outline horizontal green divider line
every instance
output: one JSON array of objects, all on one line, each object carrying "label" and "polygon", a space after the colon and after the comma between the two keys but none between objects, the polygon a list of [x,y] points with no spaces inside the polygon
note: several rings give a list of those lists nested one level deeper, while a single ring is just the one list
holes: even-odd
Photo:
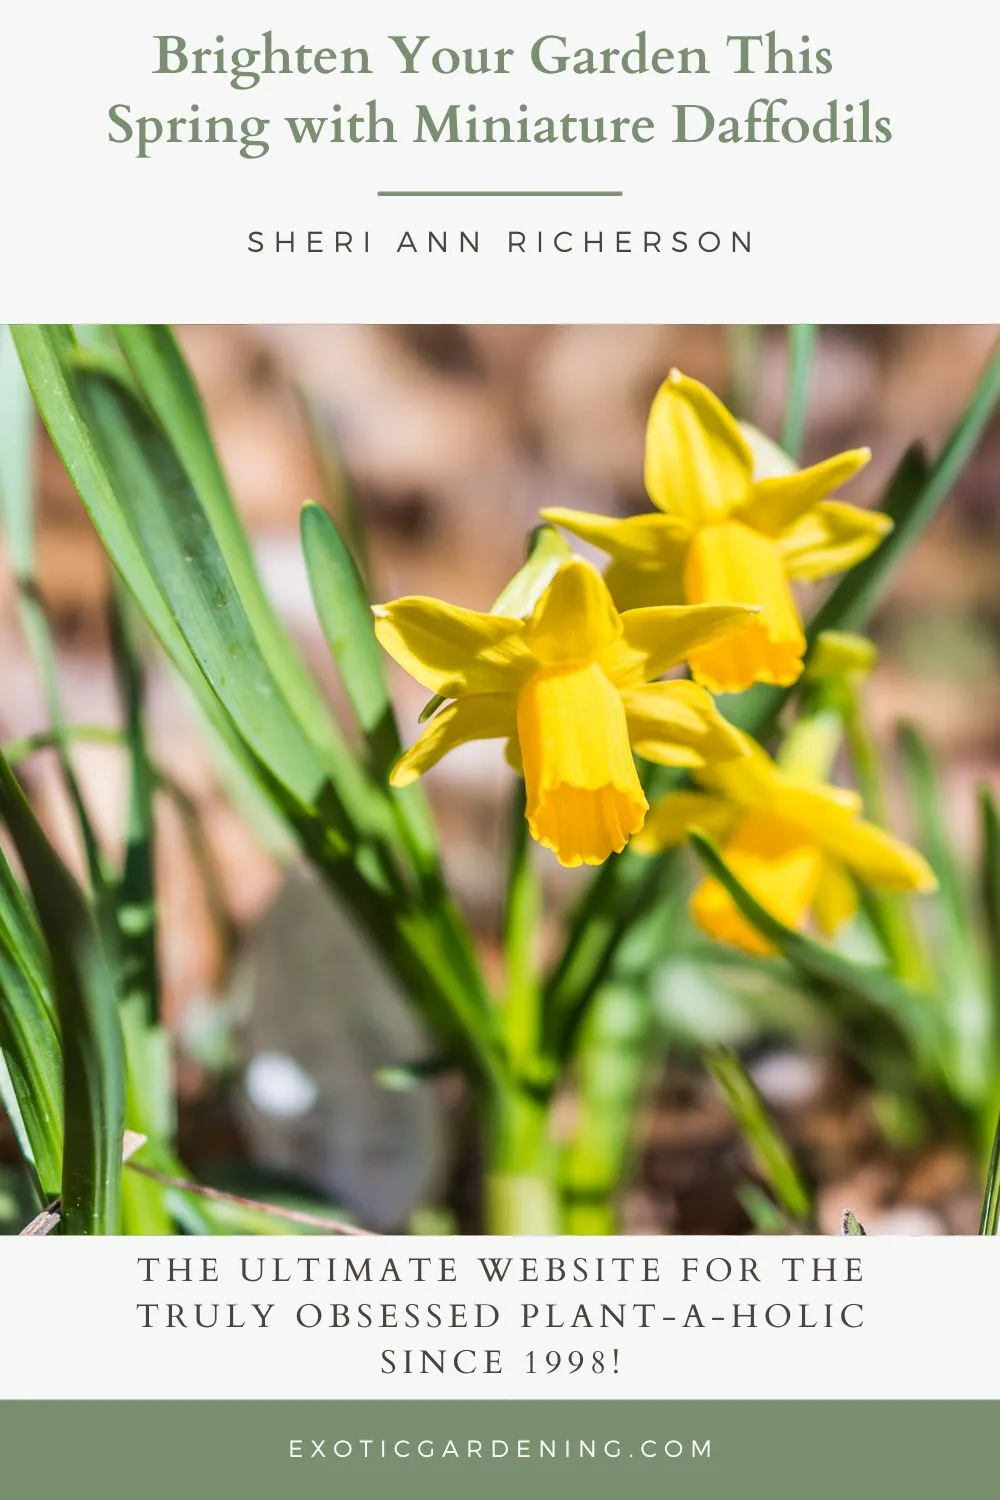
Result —
[{"label": "horizontal green divider line", "polygon": [[462,197],[559,198],[589,198],[622,197],[624,193],[620,190],[378,190],[376,196],[390,198]]}]

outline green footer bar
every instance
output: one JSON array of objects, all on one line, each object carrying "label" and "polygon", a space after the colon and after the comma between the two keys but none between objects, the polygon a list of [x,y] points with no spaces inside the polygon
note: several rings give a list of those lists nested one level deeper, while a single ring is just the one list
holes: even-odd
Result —
[{"label": "green footer bar", "polygon": [[992,1402],[521,1402],[384,1401],[353,1402],[0,1402],[0,1492],[12,1496],[51,1498],[86,1492],[110,1500],[161,1500],[226,1494],[241,1500],[327,1496],[460,1497],[550,1498],[564,1484],[575,1500],[674,1495],[710,1500],[758,1494],[773,1500],[864,1500],[893,1490],[913,1500],[993,1488],[998,1409]]}]

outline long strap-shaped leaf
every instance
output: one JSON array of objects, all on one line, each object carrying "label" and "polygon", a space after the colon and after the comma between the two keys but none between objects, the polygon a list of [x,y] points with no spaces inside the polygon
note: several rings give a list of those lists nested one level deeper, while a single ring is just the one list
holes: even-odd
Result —
[{"label": "long strap-shaped leaf", "polygon": [[315,742],[341,754],[342,744],[319,688],[284,629],[264,591],[253,558],[248,537],[235,508],[208,426],[198,389],[170,328],[164,325],[114,325],[114,335],[147,402],[170,441],[197,494],[235,584],[263,656],[280,684],[297,718]]},{"label": "long strap-shaped leaf", "polygon": [[727,1046],[709,1050],[705,1057],[706,1066],[723,1095],[745,1142],[778,1202],[793,1225],[800,1227],[811,1223],[813,1208],[810,1191],[792,1151],[780,1130],[759,1090],[735,1051]]},{"label": "long strap-shaped leaf", "polygon": [[128,375],[122,380],[94,361],[80,363],[70,329],[28,324],[13,329],[18,350],[42,417],[111,557],[136,602],[239,762],[295,829],[303,847],[373,937],[381,957],[394,968],[452,1050],[480,1072],[494,1067],[496,1037],[482,982],[459,959],[464,943],[452,933],[455,918],[441,907],[435,912],[409,886],[397,859],[398,839],[389,797],[351,756],[315,742],[297,716],[262,649],[210,517],[168,438],[133,393]]},{"label": "long strap-shaped leaf", "polygon": [[0,753],[0,809],[24,867],[51,959],[54,994],[59,1016],[63,1058],[65,1135],[61,1194],[66,1230],[76,1234],[113,1234],[118,1231],[125,1088],[123,1053],[113,978],[95,918],[82,893],[42,831],[6,759]]},{"label": "long strap-shaped leaf", "polygon": [[59,1191],[62,1171],[63,1110],[62,1104],[63,1080],[57,1017],[45,944],[34,914],[4,854],[0,848],[0,1044],[6,1060],[13,1101],[19,1117],[14,1126],[41,1199],[46,1202]]},{"label": "long strap-shaped leaf", "polygon": [[[301,535],[311,592],[323,634],[362,732],[373,773],[380,785],[387,785],[391,768],[401,749],[400,736],[386,678],[383,653],[375,637],[372,610],[354,557],[328,513],[314,503],[307,503],[301,514]],[[435,830],[421,786],[413,786],[400,790],[389,788],[387,794],[398,831],[418,880],[421,902],[427,920],[433,923],[467,988],[470,1000],[485,1012],[490,1007],[466,922],[454,906],[445,883]]]},{"label": "long strap-shaped leaf", "polygon": [[[400,736],[385,674],[383,654],[376,639],[371,608],[355,560],[329,514],[315,503],[306,504],[301,514],[301,538],[311,592],[321,628],[365,740],[373,772],[380,784],[386,783],[394,762],[401,752]],[[401,827],[419,872],[436,871],[439,867],[437,843],[422,792],[415,788],[416,796],[395,797],[395,805],[401,809]]]},{"label": "long strap-shaped leaf", "polygon": [[17,1115],[16,1127],[19,1140],[43,1202],[59,1193],[62,1169],[62,1060],[57,1028],[50,1007],[51,997],[36,976],[38,966],[33,955],[26,951],[17,933],[6,898],[7,878],[13,883],[13,876],[0,850],[0,1048],[4,1056]]},{"label": "long strap-shaped leaf", "polygon": [[37,671],[53,733],[53,739],[65,787],[78,822],[94,892],[102,891],[103,879],[99,847],[69,751],[62,708],[55,648],[37,581],[34,464],[35,413],[30,393],[8,327],[0,330],[0,411],[4,412],[0,448],[0,512],[7,555],[17,585],[19,613],[22,629]]},{"label": "long strap-shaped leaf", "polygon": [[[58,325],[26,325],[13,327],[14,338],[42,418],[114,564],[184,676],[204,703],[207,692],[223,709],[252,753],[260,758],[304,806],[315,804],[332,771],[291,713],[283,689],[267,665],[208,518],[169,442],[123,383],[112,380],[100,369],[74,365],[76,346],[70,330]],[[365,797],[348,769],[349,790]]]}]

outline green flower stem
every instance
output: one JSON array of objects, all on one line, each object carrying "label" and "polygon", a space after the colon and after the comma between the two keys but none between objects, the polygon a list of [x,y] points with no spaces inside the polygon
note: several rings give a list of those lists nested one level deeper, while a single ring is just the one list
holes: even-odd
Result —
[{"label": "green flower stem", "polygon": [[484,1225],[486,1232],[505,1235],[542,1235],[560,1233],[558,1195],[555,1179],[555,1155],[549,1132],[549,1109],[547,1101],[536,1092],[510,1083],[494,1091],[487,1099],[486,1137],[487,1153],[484,1199]]},{"label": "green flower stem", "polygon": [[531,840],[525,815],[525,790],[523,781],[518,777],[512,799],[510,833],[510,853],[504,919],[503,941],[506,966],[503,1021],[507,1050],[515,1073],[531,1075],[537,1067],[541,1042],[540,1025],[540,987],[538,971],[537,938],[538,920],[542,902],[541,882],[532,860]]},{"label": "green flower stem", "polygon": [[574,1124],[559,1161],[563,1233],[574,1235],[616,1234],[620,1228],[616,1197],[627,1174],[633,1146],[635,1117],[651,1073],[650,1043],[653,1027],[651,995],[645,985],[614,981],[599,989],[581,1026],[572,1065],[576,1092]]},{"label": "green flower stem", "polygon": [[821,701],[812,708],[803,712],[785,735],[776,758],[781,769],[789,776],[816,782],[828,782],[843,736],[843,724],[840,714]]},{"label": "green flower stem", "polygon": [[[589,884],[572,915],[563,951],[546,983],[543,1003],[548,1053],[562,1060],[568,1056],[590,1003],[600,984],[613,973],[623,944],[639,930],[642,921],[665,893],[676,888],[682,851],[670,850],[653,859],[626,851],[609,859]],[[677,781],[677,774],[664,770],[662,776],[650,775],[645,789],[651,804]]]}]

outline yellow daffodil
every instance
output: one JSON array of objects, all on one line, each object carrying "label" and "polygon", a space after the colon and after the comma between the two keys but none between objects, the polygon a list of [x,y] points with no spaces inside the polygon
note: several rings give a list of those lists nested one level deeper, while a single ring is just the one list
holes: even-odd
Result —
[{"label": "yellow daffodil", "polygon": [[654,681],[703,645],[747,626],[755,611],[733,604],[640,608],[620,615],[598,570],[576,557],[562,565],[526,619],[469,611],[430,598],[409,597],[375,608],[375,631],[384,649],[429,691],[450,700],[394,766],[390,779],[395,786],[407,786],[453,748],[472,739],[505,738],[508,758],[526,779],[526,816],[533,836],[567,866],[601,863],[641,828],[648,808],[632,752],[664,765],[694,768],[745,753],[742,739],[720,715],[706,691],[689,681]]},{"label": "yellow daffodil", "polygon": [[887,516],[827,498],[869,461],[869,449],[850,450],[801,471],[772,443],[740,425],[708,388],[675,370],[661,386],[650,411],[646,435],[645,485],[657,512],[622,519],[559,508],[544,509],[542,516],[607,552],[612,559],[606,579],[619,608],[668,603],[743,602],[761,607],[755,627],[697,651],[690,660],[694,678],[714,692],[739,692],[757,681],[788,685],[801,673],[805,642],[790,580],[811,580],[849,568],[869,554],[892,526]]},{"label": "yellow daffodil", "polygon": [[[812,914],[821,931],[831,937],[855,912],[858,900],[855,880],[875,889],[919,891],[932,890],[936,882],[927,863],[916,851],[860,816],[860,798],[852,791],[796,779],[783,772],[754,741],[744,740],[749,753],[733,763],[695,772],[704,790],[680,790],[665,797],[651,811],[634,847],[647,854],[679,844],[692,829],[699,829],[719,843],[729,867],[758,901],[782,923],[799,930]],[[716,880],[707,877],[696,890],[690,907],[695,920],[710,935],[753,953],[770,953],[768,942],[743,918],[729,894]]]}]

